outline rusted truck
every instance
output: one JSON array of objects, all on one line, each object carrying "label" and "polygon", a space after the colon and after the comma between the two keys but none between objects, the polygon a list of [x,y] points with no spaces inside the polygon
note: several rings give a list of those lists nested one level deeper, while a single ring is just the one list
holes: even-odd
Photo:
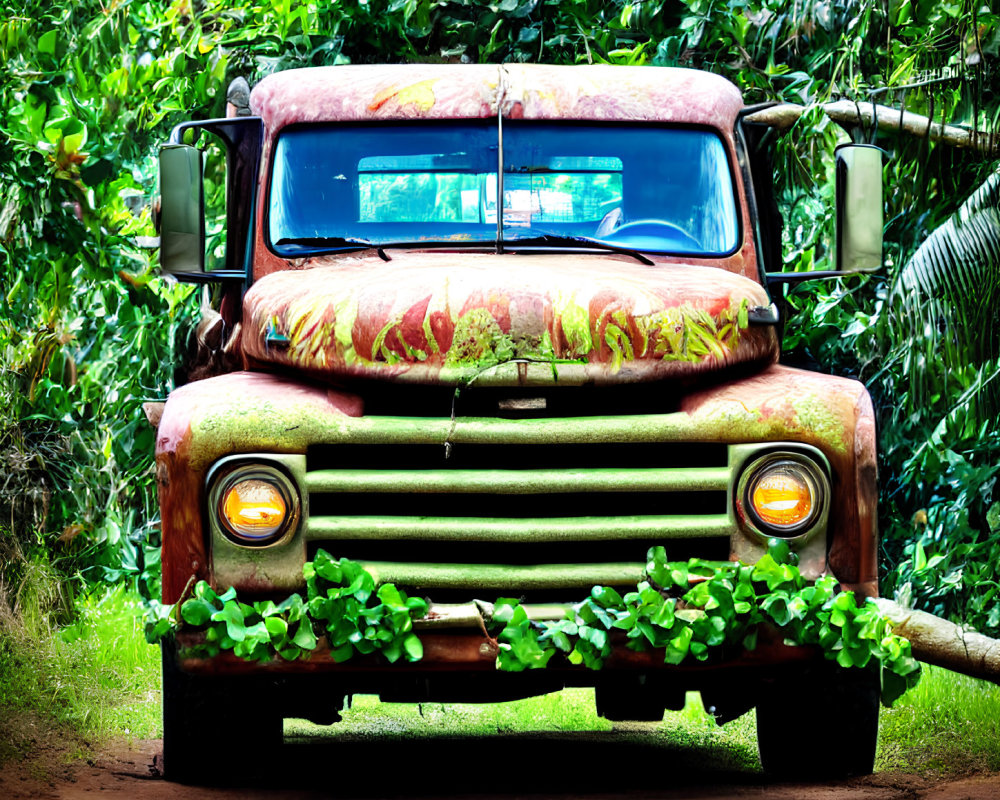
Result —
[{"label": "rusted truck", "polygon": [[[280,742],[283,716],[332,722],[352,693],[373,693],[388,701],[500,701],[580,686],[595,686],[598,712],[610,719],[658,719],[694,689],[722,721],[757,708],[761,761],[771,773],[852,773],[872,770],[878,718],[877,682],[867,670],[836,671],[818,653],[763,636],[757,648],[696,665],[666,666],[661,655],[618,650],[598,672],[566,664],[516,674],[496,671],[496,643],[483,625],[449,615],[448,608],[513,595],[528,609],[566,608],[598,585],[635,588],[649,546],[664,546],[672,561],[694,557],[755,563],[773,537],[788,541],[810,580],[828,573],[861,596],[876,595],[876,435],[871,400],[860,383],[780,364],[780,285],[787,281],[873,269],[881,262],[881,168],[877,149],[848,145],[837,151],[837,268],[823,274],[782,273],[781,234],[765,133],[731,82],[699,71],[652,67],[410,65],[309,68],[270,75],[253,88],[247,115],[181,124],[161,153],[161,266],[181,280],[215,284],[222,336],[216,373],[173,391],[158,423],[156,462],[162,520],[163,602],[176,603],[201,579],[250,597],[283,597],[304,587],[302,567],[321,547],[428,601],[419,662],[390,665],[371,656],[337,663],[320,649],[306,660],[249,663],[228,654],[198,658],[180,642],[164,647],[164,754],[168,778],[189,779],[207,767],[199,730],[211,720],[261,748]],[[186,137],[216,136],[225,151],[225,213],[205,222],[202,153]]]}]

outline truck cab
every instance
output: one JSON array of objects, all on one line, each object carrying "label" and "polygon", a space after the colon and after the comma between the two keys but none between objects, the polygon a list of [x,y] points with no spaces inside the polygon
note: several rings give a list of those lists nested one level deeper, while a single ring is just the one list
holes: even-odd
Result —
[{"label": "truck cab", "polygon": [[[189,734],[212,716],[276,742],[284,716],[333,721],[349,696],[368,692],[388,701],[495,701],[594,685],[598,712],[611,719],[658,719],[694,689],[723,721],[757,706],[762,761],[771,773],[871,771],[877,728],[877,688],[866,671],[832,671],[820,655],[763,632],[755,646],[692,664],[666,665],[662,653],[617,648],[598,671],[555,659],[539,670],[500,672],[489,612],[497,598],[516,598],[532,619],[564,614],[598,585],[628,592],[647,576],[647,551],[662,546],[671,560],[758,561],[776,538],[788,543],[807,579],[830,575],[863,597],[876,595],[876,440],[871,400],[858,382],[780,364],[780,314],[772,292],[780,279],[780,230],[760,139],[737,88],[720,76],[653,66],[409,65],[314,68],[272,74],[252,89],[249,115],[182,124],[161,154],[162,267],[181,280],[218,284],[225,357],[212,375],[175,389],[158,422],[156,462],[162,519],[163,602],[183,602],[197,581],[275,603],[306,588],[303,566],[321,552],[361,564],[377,585],[392,584],[426,601],[426,613],[414,622],[420,658],[390,664],[376,654],[337,658],[322,639],[307,659],[247,661],[227,652],[204,656],[196,629],[164,646],[164,754],[168,777],[193,780],[204,766]],[[844,271],[870,267],[881,232],[881,198],[871,199],[871,179],[845,153],[839,249]],[[226,153],[224,245],[212,247],[205,218],[202,154],[185,140],[188,130],[216,135]],[[808,696],[826,718],[804,737],[785,723],[788,698]],[[842,758],[832,765],[824,742],[835,739]],[[225,255],[215,269],[205,259],[214,250]]]}]

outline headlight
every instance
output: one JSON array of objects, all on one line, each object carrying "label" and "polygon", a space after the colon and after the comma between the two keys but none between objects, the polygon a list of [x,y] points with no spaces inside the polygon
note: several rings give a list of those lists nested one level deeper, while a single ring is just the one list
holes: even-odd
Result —
[{"label": "headlight", "polygon": [[821,516],[829,491],[829,484],[825,474],[814,461],[798,453],[772,453],[751,463],[741,477],[738,492],[738,500],[752,525],[765,535],[792,538],[808,532]]},{"label": "headlight", "polygon": [[242,464],[225,473],[214,482],[210,494],[211,507],[222,531],[232,541],[245,546],[264,546],[278,541],[293,528],[298,508],[297,493],[289,478],[277,468],[267,465]]}]

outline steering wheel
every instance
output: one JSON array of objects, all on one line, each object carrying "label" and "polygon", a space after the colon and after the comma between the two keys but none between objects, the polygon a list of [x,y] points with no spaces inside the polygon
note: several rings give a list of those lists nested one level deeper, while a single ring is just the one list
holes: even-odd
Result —
[{"label": "steering wheel", "polygon": [[[701,244],[689,234],[673,223],[656,219],[644,219],[621,224],[605,233],[598,233],[599,238],[618,240],[627,245],[631,239],[643,240],[647,247],[650,242],[658,240],[664,244],[693,252],[697,252],[703,250]],[[600,225],[603,226],[607,216]]]},{"label": "steering wheel", "polygon": [[618,206],[609,211],[601,220],[594,234],[595,238],[605,238],[621,226],[623,219],[623,212],[620,206]]}]

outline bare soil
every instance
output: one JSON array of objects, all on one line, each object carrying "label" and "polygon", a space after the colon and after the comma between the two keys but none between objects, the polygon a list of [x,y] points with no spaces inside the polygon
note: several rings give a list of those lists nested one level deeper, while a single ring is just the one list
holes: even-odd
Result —
[{"label": "bare soil", "polygon": [[774,784],[754,772],[728,771],[703,762],[703,753],[678,748],[665,754],[661,748],[646,754],[633,736],[599,733],[518,734],[501,738],[411,739],[287,740],[279,753],[255,753],[249,742],[247,764],[220,766],[219,782],[209,786],[187,786],[163,781],[160,740],[113,741],[94,749],[71,734],[40,727],[21,718],[21,729],[8,738],[30,745],[31,758],[9,758],[0,770],[0,799],[18,800],[22,798],[179,800],[183,798],[282,800],[286,798],[394,798],[398,797],[493,798],[507,797],[556,798],[658,798],[679,799],[762,798],[781,800],[992,800],[1000,797],[1000,773],[938,778],[899,773],[883,773],[845,781],[811,784]]}]

